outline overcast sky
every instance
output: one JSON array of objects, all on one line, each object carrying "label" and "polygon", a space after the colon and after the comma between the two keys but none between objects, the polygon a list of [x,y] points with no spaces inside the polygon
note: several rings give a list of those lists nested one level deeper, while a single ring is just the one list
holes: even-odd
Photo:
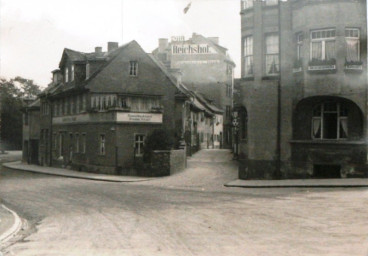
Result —
[{"label": "overcast sky", "polygon": [[[229,49],[229,53],[237,65],[235,77],[240,77],[240,0],[77,0],[65,0],[61,1],[49,0],[0,0],[1,6],[0,29],[0,76],[7,78],[12,78],[16,76],[32,79],[41,86],[46,86],[51,80],[51,71],[57,68],[64,48],[69,48],[84,52],[93,52],[95,46],[102,46],[105,52],[108,41],[116,41],[120,44],[135,40],[141,45],[146,52],[150,52],[157,47],[159,38],[169,38],[173,36],[183,35],[187,38],[191,36],[193,32],[208,36],[219,36],[221,45]],[[192,1],[191,7],[185,15],[182,10]]]}]

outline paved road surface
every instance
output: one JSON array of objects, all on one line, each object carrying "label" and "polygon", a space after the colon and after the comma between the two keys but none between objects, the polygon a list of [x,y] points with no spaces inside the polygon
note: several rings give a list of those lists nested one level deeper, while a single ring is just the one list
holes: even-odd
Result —
[{"label": "paved road surface", "polygon": [[122,184],[82,180],[2,170],[0,178],[0,197],[11,207],[25,217],[34,228],[30,234],[22,240],[3,250],[8,255],[26,256],[63,255],[135,255],[186,255],[304,255],[367,255],[368,241],[368,190],[363,188],[355,189],[258,189],[224,188],[222,184],[237,177],[236,167],[228,151],[203,151],[191,158],[188,170],[170,177],[134,184],[128,183]]}]

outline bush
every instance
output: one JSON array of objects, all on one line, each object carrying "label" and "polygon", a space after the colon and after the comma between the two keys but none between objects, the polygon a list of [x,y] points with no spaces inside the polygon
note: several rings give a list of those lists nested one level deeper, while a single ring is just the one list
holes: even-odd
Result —
[{"label": "bush", "polygon": [[143,160],[146,162],[150,162],[151,156],[154,150],[170,150],[176,146],[177,142],[175,138],[174,133],[168,130],[164,129],[157,129],[152,132],[152,133],[148,135],[145,141],[144,150]]}]

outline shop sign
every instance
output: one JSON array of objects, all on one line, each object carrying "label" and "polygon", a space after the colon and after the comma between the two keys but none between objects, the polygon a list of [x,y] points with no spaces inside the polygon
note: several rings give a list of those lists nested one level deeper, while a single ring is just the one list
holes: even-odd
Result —
[{"label": "shop sign", "polygon": [[117,122],[122,122],[141,123],[162,123],[162,113],[117,113]]}]

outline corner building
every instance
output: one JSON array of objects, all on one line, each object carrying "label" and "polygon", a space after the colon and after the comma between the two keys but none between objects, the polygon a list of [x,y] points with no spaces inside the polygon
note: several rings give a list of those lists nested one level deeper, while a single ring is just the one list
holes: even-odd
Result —
[{"label": "corner building", "polygon": [[314,0],[264,1],[242,0],[241,4],[242,68],[241,77],[239,81],[242,97],[239,108],[244,121],[240,125],[246,136],[239,139],[239,177],[243,179],[363,177],[367,175],[367,56],[367,25],[365,0]]}]

